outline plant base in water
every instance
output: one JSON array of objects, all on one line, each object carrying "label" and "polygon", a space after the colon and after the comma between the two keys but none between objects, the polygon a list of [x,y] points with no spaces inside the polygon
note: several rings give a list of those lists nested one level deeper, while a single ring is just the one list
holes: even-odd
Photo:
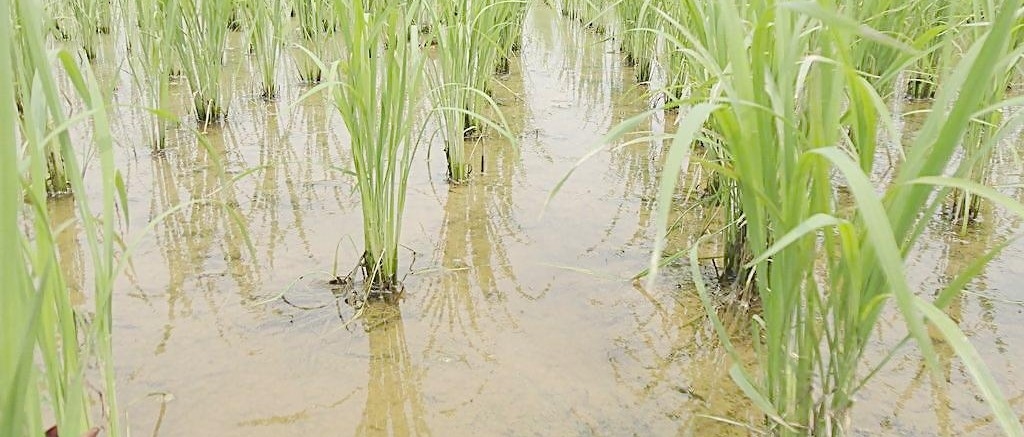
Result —
[{"label": "plant base in water", "polygon": [[358,281],[350,274],[343,277],[338,276],[328,281],[328,284],[332,286],[332,290],[336,295],[343,296],[348,303],[359,300],[363,301],[371,299],[381,299],[400,296],[404,293],[404,285],[398,281],[390,281],[386,283],[372,282],[364,278],[364,281]]},{"label": "plant base in water", "polygon": [[210,124],[222,121],[226,118],[227,114],[226,108],[219,104],[213,99],[204,99],[198,96],[195,100],[195,108],[198,121],[204,124]]}]

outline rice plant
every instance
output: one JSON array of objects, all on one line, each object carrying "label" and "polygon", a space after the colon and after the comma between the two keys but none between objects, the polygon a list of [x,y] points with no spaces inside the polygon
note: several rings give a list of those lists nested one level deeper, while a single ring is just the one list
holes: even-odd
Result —
[{"label": "rice plant", "polygon": [[609,10],[606,6],[603,0],[561,0],[560,9],[563,15],[582,24],[583,26],[593,30],[597,33],[604,34],[607,30],[605,13]]},{"label": "rice plant", "polygon": [[[5,288],[0,313],[0,339],[9,351],[0,357],[0,409],[0,435],[40,435],[49,425],[43,423],[44,411],[52,412],[62,435],[79,436],[93,431],[92,405],[84,381],[86,368],[97,359],[104,379],[102,386],[104,407],[115,413],[105,419],[109,435],[120,436],[112,362],[111,333],[111,292],[116,259],[114,227],[118,217],[115,211],[115,199],[124,195],[116,188],[112,153],[113,145],[102,97],[87,65],[80,71],[71,53],[62,50],[51,54],[44,46],[45,24],[39,2],[27,0],[0,0],[0,23],[21,23],[16,37],[9,26],[0,26],[0,207],[0,241],[9,248],[0,266]],[[78,309],[72,308],[55,243],[59,227],[52,224],[47,204],[46,157],[51,142],[57,142],[67,162],[67,178],[73,192],[81,198],[75,202],[91,260],[95,306],[92,321],[87,323]],[[59,92],[50,65],[58,60],[74,86],[74,98],[84,103],[99,161],[98,171],[103,174],[101,207],[95,212],[85,195],[83,175],[66,129],[70,128],[63,104],[70,96]],[[21,80],[15,79],[15,59],[31,64],[20,66]],[[15,111],[17,94],[24,100],[20,118]]]},{"label": "rice plant", "polygon": [[495,2],[494,21],[497,26],[497,34],[495,40],[499,53],[496,63],[496,72],[500,74],[507,74],[510,70],[511,59],[519,49],[521,44],[523,25],[529,3],[523,0],[504,0]]},{"label": "rice plant", "polygon": [[163,150],[166,145],[166,135],[172,118],[169,107],[170,103],[170,84],[175,54],[174,44],[178,42],[180,25],[180,13],[177,1],[171,0],[136,0],[126,4],[131,10],[124,15],[128,39],[133,48],[129,53],[128,62],[133,73],[132,77],[144,97],[144,105],[148,113],[148,140],[155,151]]},{"label": "rice plant", "polygon": [[191,89],[194,105],[194,112],[198,120],[203,123],[210,123],[221,120],[227,115],[231,96],[227,95],[222,88],[224,66],[227,44],[227,36],[233,8],[232,2],[216,0],[180,0],[181,31],[180,38],[175,45],[182,68]]},{"label": "rice plant", "polygon": [[69,6],[65,0],[47,0],[44,9],[44,15],[48,21],[49,34],[59,41],[69,41],[72,37],[73,20],[71,12],[67,12]]},{"label": "rice plant", "polygon": [[659,27],[659,18],[656,12],[657,4],[651,0],[622,0],[615,3],[615,7],[621,31],[621,47],[625,54],[627,64],[635,69],[635,76],[637,81],[642,83],[650,80],[651,67],[655,56],[655,36]]},{"label": "rice plant", "polygon": [[285,17],[285,5],[283,0],[245,0],[239,5],[243,9],[247,20],[254,57],[259,67],[262,97],[266,99],[273,99],[277,94],[276,72],[279,58],[284,47]]},{"label": "rice plant", "polygon": [[[59,111],[59,101],[49,101],[48,114],[38,114],[27,112],[34,108],[29,107],[33,95],[41,95],[34,89],[39,86],[56,86],[46,81],[38,81],[36,79],[50,75],[41,36],[30,33],[36,28],[25,22],[31,15],[19,14],[14,17],[12,22],[17,23],[13,37],[15,48],[11,57],[14,76],[16,106],[24,119],[35,116],[41,119],[46,116],[54,117],[54,123],[60,123],[65,117]],[[34,172],[45,177],[46,191],[49,195],[60,195],[69,193],[70,183],[64,154],[66,149],[61,146],[70,141],[67,132],[61,131],[45,142],[44,156],[45,166]],[[56,89],[49,89],[47,95],[56,95]]]},{"label": "rice plant", "polygon": [[[730,374],[767,417],[765,425],[774,435],[829,435],[850,433],[849,413],[856,392],[873,373],[861,376],[862,356],[887,301],[894,300],[929,367],[935,369],[936,356],[924,320],[936,327],[965,363],[1005,431],[1019,436],[1022,427],[967,339],[940,309],[946,296],[931,304],[911,292],[902,268],[903,260],[941,201],[942,186],[963,184],[939,178],[965,133],[972,114],[982,108],[978,89],[996,77],[993,67],[1008,57],[1007,41],[1020,1],[1005,1],[1002,14],[956,67],[956,78],[946,80],[929,117],[884,199],[878,199],[866,173],[871,169],[877,131],[873,121],[885,112],[877,92],[852,66],[848,49],[856,38],[871,38],[911,57],[911,48],[863,27],[848,27],[848,18],[817,4],[742,5],[724,1],[714,19],[723,35],[745,35],[749,38],[727,38],[719,48],[688,46],[694,54],[717,49],[729,54],[728,74],[721,74],[711,101],[691,107],[681,123],[659,201],[659,229],[664,228],[678,164],[705,121],[720,134],[729,153],[728,176],[735,181],[747,242],[752,253],[753,283],[762,309],[754,324],[757,378],[736,362]],[[836,200],[832,172],[838,173],[856,200],[855,215],[844,216]],[[728,349],[731,344],[709,296],[699,287],[705,305]],[[695,247],[690,260],[696,277],[700,272]],[[963,284],[977,270],[969,269],[954,284]],[[709,69],[725,72],[725,65],[710,64]],[[954,287],[943,292],[942,297],[960,292]],[[816,270],[822,258],[825,271]],[[701,55],[695,62],[712,58]]]},{"label": "rice plant", "polygon": [[328,45],[324,43],[324,38],[334,31],[335,15],[332,0],[296,0],[291,3],[292,11],[298,22],[297,29],[298,34],[297,43],[301,47],[293,52],[300,80],[309,83],[317,83],[322,79],[321,62],[317,61],[325,59],[329,49]]},{"label": "rice plant", "polygon": [[[502,53],[502,49],[498,44],[501,27],[508,24],[499,21],[500,3],[483,0],[460,0],[455,2],[439,2],[433,10],[432,33],[438,44],[437,60],[430,69],[430,76],[433,87],[432,97],[436,109],[440,115],[445,144],[449,180],[455,183],[465,182],[471,173],[470,152],[466,146],[467,138],[475,138],[481,135],[482,125],[496,125],[481,114],[482,103],[496,110],[496,103],[485,93]],[[497,125],[499,131],[506,131]]]},{"label": "rice plant", "polygon": [[360,194],[364,232],[364,251],[361,261],[367,287],[376,292],[398,291],[401,287],[398,276],[398,248],[409,173],[420,138],[418,134],[417,114],[423,93],[425,57],[419,50],[419,31],[414,23],[419,3],[394,0],[372,1],[338,1],[334,3],[339,22],[348,23],[339,30],[345,49],[341,59],[330,66],[330,80],[313,91],[328,87],[350,134],[355,176]]},{"label": "rice plant", "polygon": [[68,11],[74,20],[78,42],[89,60],[96,59],[100,42],[99,35],[110,33],[112,23],[111,0],[69,0],[68,5]]}]

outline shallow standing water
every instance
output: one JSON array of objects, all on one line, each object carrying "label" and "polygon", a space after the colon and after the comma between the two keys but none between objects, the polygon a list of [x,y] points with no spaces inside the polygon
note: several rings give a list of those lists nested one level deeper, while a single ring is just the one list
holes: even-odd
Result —
[{"label": "shallow standing water", "polygon": [[[528,15],[521,59],[495,93],[519,138],[516,147],[496,138],[479,143],[475,163],[483,159],[483,173],[464,186],[448,186],[440,143],[422,148],[410,181],[402,241],[406,292],[398,303],[374,303],[358,310],[336,297],[327,281],[332,273],[344,274],[357,263],[363,231],[354,181],[335,169],[351,167],[344,123],[322,98],[292,104],[309,88],[296,82],[291,64],[282,65],[283,93],[276,102],[262,102],[252,90],[246,64],[230,63],[236,92],[228,122],[202,134],[209,146],[199,144],[186,122],[165,154],[152,157],[141,138],[135,93],[125,72],[108,71],[115,88],[121,166],[129,190],[130,238],[142,238],[131,273],[120,280],[115,299],[115,355],[122,407],[134,435],[499,435],[745,435],[748,431],[704,417],[719,416],[757,425],[759,418],[728,378],[727,367],[682,269],[670,269],[651,291],[627,279],[647,265],[652,235],[651,215],[662,145],[641,143],[599,153],[577,171],[545,210],[543,206],[553,186],[612,126],[648,107],[613,43],[559,20],[549,8],[535,6]],[[909,352],[863,392],[854,416],[854,430],[863,435],[997,434],[958,360],[947,363],[948,386],[932,389],[918,359]],[[1018,362],[1024,357],[1021,306],[994,299],[1020,300],[1024,246],[1017,242],[986,271],[957,306],[960,319],[1018,409],[1024,409]],[[938,228],[911,260],[921,290],[938,290],[947,273],[983,248],[1019,230],[1019,220],[995,213],[967,244]],[[902,323],[895,319],[882,329],[878,350],[902,337]],[[185,206],[143,237],[144,223],[187,201],[202,201]],[[72,228],[61,249],[66,259],[84,259]],[[677,236],[676,249],[684,248],[701,229],[696,225]],[[69,263],[81,290],[86,270],[80,261]],[[56,204],[71,215],[68,200]]]}]

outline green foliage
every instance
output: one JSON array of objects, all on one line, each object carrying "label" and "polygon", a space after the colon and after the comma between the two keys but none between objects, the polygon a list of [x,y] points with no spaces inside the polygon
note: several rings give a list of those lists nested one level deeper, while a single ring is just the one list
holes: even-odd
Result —
[{"label": "green foliage", "polygon": [[195,114],[200,122],[209,123],[221,120],[227,115],[231,95],[225,95],[222,84],[228,32],[233,12],[233,5],[231,1],[211,0],[179,0],[181,19],[181,32],[179,40],[175,44],[184,74],[192,90]]},{"label": "green foliage", "polygon": [[[78,67],[73,55],[65,50],[51,53],[44,48],[44,33],[41,4],[27,0],[0,0],[0,23],[22,22],[17,43],[10,26],[0,26],[0,221],[0,242],[9,248],[0,260],[0,273],[4,287],[0,309],[0,340],[8,351],[0,356],[0,435],[38,435],[44,430],[43,409],[53,412],[59,428],[64,435],[80,435],[90,429],[92,405],[84,387],[85,367],[97,359],[104,381],[102,388],[106,410],[118,412],[113,373],[111,339],[111,291],[116,259],[114,226],[118,218],[114,201],[124,193],[114,182],[119,178],[113,164],[113,143],[102,97],[88,66]],[[94,269],[92,289],[95,301],[92,322],[86,323],[79,309],[72,307],[56,249],[56,236],[67,224],[54,222],[47,201],[46,167],[50,148],[56,146],[66,162],[66,177],[72,193],[81,197],[75,201],[81,227]],[[59,92],[51,65],[58,60],[74,88],[74,98],[82,102],[91,125],[92,141],[98,154],[103,196],[96,211],[85,197],[83,174],[67,131],[74,120],[65,115],[64,101],[71,96]],[[120,436],[119,417],[114,413],[106,424],[108,435]],[[16,96],[20,96],[22,111],[17,113]]]},{"label": "green foliage", "polygon": [[398,290],[398,251],[409,171],[420,139],[416,116],[423,96],[425,56],[421,53],[418,41],[419,32],[414,23],[419,3],[390,0],[368,2],[339,0],[334,3],[339,22],[350,24],[340,28],[339,32],[344,42],[345,52],[340,60],[331,66],[329,80],[312,91],[328,88],[351,136],[351,146],[364,223],[364,251],[362,263],[368,286],[377,291]]},{"label": "green foliage", "polygon": [[128,62],[133,73],[132,78],[143,94],[147,112],[149,141],[154,150],[162,150],[166,145],[166,137],[170,116],[170,80],[175,63],[175,44],[180,40],[180,13],[178,2],[174,0],[135,0],[131,3],[125,3],[130,8],[124,15],[126,32],[131,45],[134,49],[130,51]]},{"label": "green foliage", "polygon": [[[990,153],[996,141],[971,141],[973,129],[990,129],[982,138],[1002,138],[1017,125],[990,108],[1001,108],[1005,90],[1020,56],[1016,32],[1021,11],[1020,1],[979,2],[957,7],[948,2],[761,2],[688,0],[677,4],[618,4],[627,32],[648,32],[668,42],[666,74],[687,91],[666,93],[679,99],[671,104],[681,108],[679,126],[662,175],[657,221],[659,231],[650,270],[656,273],[665,242],[672,195],[692,144],[702,145],[713,157],[704,164],[716,173],[717,194],[725,212],[727,265],[750,269],[732,274],[748,279],[760,308],[753,320],[755,349],[761,351],[752,369],[744,367],[738,353],[731,376],[764,414],[769,432],[780,435],[840,435],[850,432],[849,413],[856,391],[866,382],[860,375],[863,353],[887,303],[894,302],[930,369],[938,360],[924,324],[934,326],[963,359],[1005,432],[1021,436],[1021,425],[970,343],[940,309],[959,289],[947,290],[942,300],[930,304],[909,288],[902,263],[952,187],[974,197],[990,192],[957,178],[939,185],[933,181],[950,167],[959,175],[969,175],[973,164],[988,160],[971,149]],[[895,135],[884,100],[913,67],[913,81],[939,80],[927,121],[908,149],[895,181],[871,181],[877,148]],[[707,294],[694,247],[691,260],[703,302],[728,350],[735,352],[716,311],[718,304]],[[639,24],[637,6],[654,8],[661,19],[646,26]],[[849,190],[855,201],[852,212],[840,202],[839,191]],[[971,22],[969,39],[954,33],[954,25]],[[966,269],[954,283],[964,285],[979,269]],[[1002,198],[1000,202],[1019,212],[1021,206]],[[886,196],[878,199],[878,183]]]},{"label": "green foliage", "polygon": [[243,0],[239,3],[248,22],[247,28],[249,33],[253,51],[259,69],[262,91],[262,96],[266,99],[273,99],[277,94],[276,72],[278,60],[284,47],[285,22],[285,5],[283,0]]},{"label": "green foliage", "polygon": [[501,117],[496,105],[485,92],[500,61],[508,52],[501,44],[503,29],[516,23],[504,21],[510,12],[504,8],[516,8],[517,2],[481,0],[459,0],[451,2],[439,2],[434,6],[431,28],[438,47],[437,58],[429,72],[433,87],[432,98],[441,120],[450,182],[459,183],[467,181],[471,172],[470,158],[472,154],[466,144],[467,138],[478,138],[482,133],[482,124],[494,126],[505,135],[509,136],[506,130],[481,114],[481,105],[487,105]]}]

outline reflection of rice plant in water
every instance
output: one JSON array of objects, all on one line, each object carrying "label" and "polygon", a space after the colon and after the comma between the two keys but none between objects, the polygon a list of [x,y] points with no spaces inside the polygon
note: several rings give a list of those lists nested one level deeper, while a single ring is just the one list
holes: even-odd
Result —
[{"label": "reflection of rice plant in water", "polygon": [[229,28],[234,2],[215,0],[180,0],[181,28],[182,32],[176,46],[184,74],[188,81],[193,96],[194,112],[200,122],[209,123],[223,119],[227,115],[230,96],[223,92],[221,82]]},{"label": "reflection of rice plant in water", "polygon": [[[44,418],[53,417],[63,435],[79,436],[90,430],[92,405],[85,380],[86,369],[97,364],[104,379],[101,390],[104,408],[118,412],[114,387],[111,340],[111,295],[114,275],[121,267],[115,247],[115,228],[118,216],[115,199],[123,195],[114,182],[120,178],[114,167],[112,139],[101,93],[86,65],[81,71],[68,51],[48,52],[44,44],[45,32],[40,4],[33,0],[0,0],[0,23],[21,22],[17,44],[10,26],[0,26],[0,245],[22,249],[5,251],[0,267],[4,291],[0,308],[0,343],[5,344],[5,353],[0,355],[0,406],[5,412],[0,420],[0,435],[40,435],[44,429]],[[51,142],[57,142],[67,162],[67,180],[77,198],[78,224],[94,270],[92,291],[95,306],[91,319],[72,305],[56,247],[57,233],[62,224],[53,227],[47,202],[46,151]],[[102,173],[102,194],[97,211],[85,194],[83,174],[66,131],[69,118],[64,111],[68,99],[84,103],[99,164],[95,171]],[[59,93],[50,65],[59,60],[74,86],[74,93]],[[22,73],[32,71],[31,85],[15,80],[14,59],[30,64],[18,67]],[[108,435],[120,436],[119,413],[113,413],[105,424]],[[15,95],[20,95],[24,106],[20,119],[16,110]]]},{"label": "reflection of rice plant in water", "polygon": [[339,32],[344,42],[345,52],[330,70],[331,77],[324,86],[329,86],[337,107],[351,136],[351,147],[362,207],[364,230],[364,251],[361,262],[368,286],[377,291],[398,290],[398,248],[409,172],[419,140],[416,116],[423,88],[425,58],[419,50],[419,31],[414,24],[418,3],[393,0],[336,2],[339,22],[346,23]]},{"label": "reflection of rice plant in water", "polygon": [[356,435],[373,435],[381,433],[388,435],[430,435],[425,416],[425,402],[416,380],[407,376],[415,372],[416,366],[408,347],[404,329],[399,299],[393,295],[382,299],[369,301],[361,308],[363,329],[366,333],[369,352],[368,369],[369,381],[366,387],[366,399],[361,418],[356,426]]}]

